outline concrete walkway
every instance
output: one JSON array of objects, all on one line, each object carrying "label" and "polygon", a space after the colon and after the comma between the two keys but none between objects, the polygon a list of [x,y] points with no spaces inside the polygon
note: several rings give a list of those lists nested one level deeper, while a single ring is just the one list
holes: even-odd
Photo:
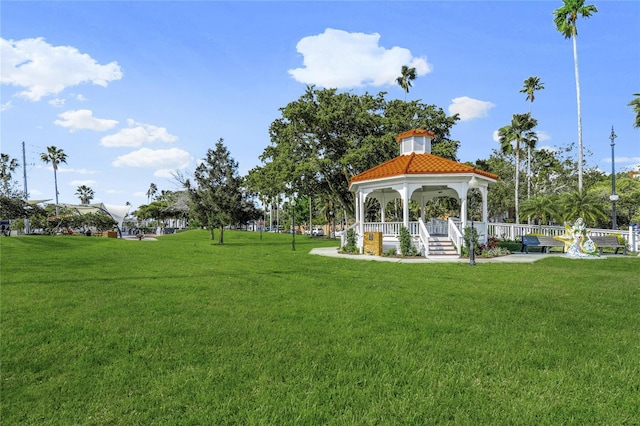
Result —
[{"label": "concrete walkway", "polygon": [[[452,257],[434,258],[406,259],[394,257],[390,257],[366,255],[355,255],[338,253],[338,248],[332,247],[327,248],[313,248],[309,254],[356,260],[392,262],[399,263],[440,263],[444,262],[461,263],[469,263],[469,258]],[[564,257],[559,253],[554,254],[532,253],[527,254],[523,253],[514,253],[510,255],[492,258],[486,258],[476,257],[476,263],[531,263],[544,258],[553,257]],[[603,259],[607,257],[603,256],[593,259]]]}]

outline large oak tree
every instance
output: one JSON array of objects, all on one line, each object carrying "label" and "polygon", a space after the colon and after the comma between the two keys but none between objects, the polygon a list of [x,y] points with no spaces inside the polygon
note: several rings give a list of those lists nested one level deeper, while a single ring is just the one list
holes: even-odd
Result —
[{"label": "large oak tree", "polygon": [[458,119],[458,115],[448,116],[439,106],[423,104],[419,101],[385,100],[385,93],[357,95],[350,92],[339,93],[336,89],[318,89],[310,85],[301,97],[280,109],[281,116],[270,125],[270,144],[264,151],[260,158],[264,165],[251,170],[248,177],[251,189],[263,196],[274,197],[280,194],[318,195],[330,199],[350,214],[354,214],[354,196],[348,189],[349,180],[355,175],[398,155],[399,151],[396,138],[399,133],[416,128],[427,129],[435,132],[432,153],[455,160],[459,143],[449,138],[451,128]]}]

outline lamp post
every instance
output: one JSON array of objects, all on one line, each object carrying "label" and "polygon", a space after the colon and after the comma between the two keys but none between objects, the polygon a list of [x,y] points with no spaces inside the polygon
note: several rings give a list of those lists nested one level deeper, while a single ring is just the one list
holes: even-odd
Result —
[{"label": "lamp post", "polygon": [[611,141],[611,149],[612,171],[611,175],[612,181],[612,193],[610,197],[609,197],[612,203],[612,229],[616,231],[617,223],[616,203],[618,199],[618,195],[616,194],[615,183],[615,159],[614,154],[615,138],[617,138],[617,135],[615,135],[613,126],[612,125],[611,134],[609,138]]},{"label": "lamp post", "polygon": [[292,214],[292,251],[296,251],[295,242],[295,207],[296,203],[295,199],[291,199],[290,202]]},{"label": "lamp post", "polygon": [[474,209],[474,204],[475,192],[478,187],[478,183],[476,178],[474,174],[471,179],[469,183],[469,187],[471,190],[471,207],[470,211],[471,217],[471,231],[469,249],[469,261],[470,266],[475,266],[476,262],[475,259],[475,238],[474,215],[473,217]]}]

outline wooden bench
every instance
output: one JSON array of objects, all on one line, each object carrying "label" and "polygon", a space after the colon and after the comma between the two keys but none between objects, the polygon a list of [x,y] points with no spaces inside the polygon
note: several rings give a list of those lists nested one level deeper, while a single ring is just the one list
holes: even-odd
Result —
[{"label": "wooden bench", "polygon": [[617,254],[619,249],[622,249],[623,255],[627,255],[627,248],[625,244],[620,244],[617,236],[613,235],[607,236],[594,236],[590,237],[592,241],[596,244],[600,254],[602,255],[603,251],[603,248],[615,248],[614,254]]},{"label": "wooden bench", "polygon": [[528,254],[529,252],[529,247],[540,247],[543,254],[544,253],[549,253],[551,247],[562,247],[562,251],[564,252],[564,243],[551,237],[545,236],[522,236],[521,244],[522,244],[521,252],[524,251]]}]

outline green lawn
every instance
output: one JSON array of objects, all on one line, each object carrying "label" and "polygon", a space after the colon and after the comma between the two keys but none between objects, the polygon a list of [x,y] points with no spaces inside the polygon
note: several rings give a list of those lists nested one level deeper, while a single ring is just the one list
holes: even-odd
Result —
[{"label": "green lawn", "polygon": [[296,236],[297,251],[291,251],[291,235],[225,232],[225,246],[213,245],[205,231],[191,231],[148,241],[131,241],[77,236],[0,238],[1,424],[141,424],[198,425],[221,424],[308,425],[331,424],[482,424],[529,425],[552,424],[640,424],[640,257],[615,256],[599,260],[552,258],[529,264],[482,263],[473,268],[464,263],[404,264],[309,256],[312,247],[337,245],[333,241]]}]

